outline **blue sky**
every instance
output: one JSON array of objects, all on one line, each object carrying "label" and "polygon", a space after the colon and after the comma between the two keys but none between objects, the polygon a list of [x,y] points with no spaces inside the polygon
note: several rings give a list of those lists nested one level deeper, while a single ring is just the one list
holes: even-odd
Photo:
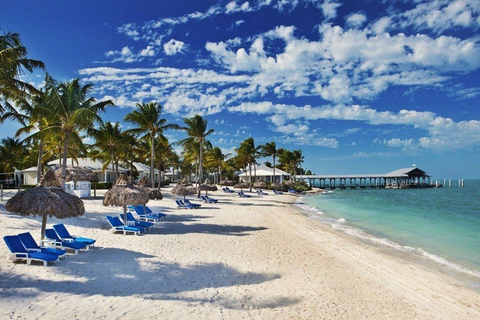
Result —
[{"label": "blue sky", "polygon": [[[5,0],[0,11],[0,28],[4,31],[18,32],[31,57],[45,62],[49,73],[58,80],[77,78],[95,85],[94,96],[99,99],[112,99],[116,105],[105,113],[104,121],[119,121],[140,102],[158,101],[164,108],[164,118],[182,125],[182,118],[199,114],[205,117],[216,132],[211,138],[212,143],[230,154],[245,138],[253,136],[257,145],[275,141],[279,147],[302,150],[305,157],[304,166],[318,174],[353,173],[383,173],[414,164],[438,178],[480,178],[480,2],[476,0],[435,0],[349,1],[327,0],[193,1],[43,1]],[[10,122],[1,125],[0,137],[11,136],[16,127]],[[40,84],[43,74],[29,76],[27,80]],[[182,137],[182,133],[166,132],[172,141]]]}]

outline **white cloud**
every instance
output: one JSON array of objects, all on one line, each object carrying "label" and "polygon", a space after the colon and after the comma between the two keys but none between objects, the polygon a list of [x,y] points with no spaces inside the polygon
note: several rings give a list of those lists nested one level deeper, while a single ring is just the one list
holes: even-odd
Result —
[{"label": "white cloud", "polygon": [[166,55],[174,55],[182,51],[185,47],[185,43],[181,41],[173,39],[171,39],[163,45],[164,51]]},{"label": "white cloud", "polygon": [[118,62],[129,63],[141,61],[148,57],[152,57],[156,55],[156,49],[152,46],[148,46],[137,53],[133,52],[133,48],[126,46],[119,50],[112,50],[105,53],[106,57],[112,60],[108,62]]},{"label": "white cloud", "polygon": [[326,20],[330,20],[335,18],[337,15],[337,9],[341,4],[339,3],[335,0],[324,0],[322,4],[320,6],[322,10],[324,16]]},{"label": "white cloud", "polygon": [[346,25],[353,28],[360,27],[364,24],[367,18],[363,13],[353,13],[346,18]]}]

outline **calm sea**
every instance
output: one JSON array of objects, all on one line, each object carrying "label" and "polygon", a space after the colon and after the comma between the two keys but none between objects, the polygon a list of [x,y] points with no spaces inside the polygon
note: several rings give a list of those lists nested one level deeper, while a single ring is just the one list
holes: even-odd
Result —
[{"label": "calm sea", "polygon": [[457,179],[450,188],[414,189],[377,189],[335,190],[329,193],[301,197],[298,204],[302,211],[314,219],[330,225],[334,228],[371,243],[380,244],[396,251],[413,255],[418,260],[424,260],[443,269],[466,275],[473,278],[475,287],[480,285],[480,180],[465,180],[464,188],[459,188]]}]

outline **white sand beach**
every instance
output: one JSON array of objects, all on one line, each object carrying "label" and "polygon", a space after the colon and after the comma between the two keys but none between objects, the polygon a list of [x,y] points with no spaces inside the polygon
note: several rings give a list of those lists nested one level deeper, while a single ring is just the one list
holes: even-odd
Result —
[{"label": "white sand beach", "polygon": [[[309,219],[292,208],[297,196],[272,194],[242,199],[235,195],[216,192],[211,195],[219,200],[219,204],[203,204],[199,210],[176,210],[172,195],[163,188],[165,198],[161,201],[150,201],[148,207],[168,214],[168,218],[141,236],[112,234],[105,218],[107,214],[121,214],[122,208],[102,206],[102,199],[84,200],[86,212],[82,217],[61,220],[50,218],[46,227],[63,222],[71,233],[97,239],[96,247],[47,267],[12,262],[6,258],[8,250],[3,242],[0,246],[0,319],[480,319],[480,294],[463,286],[450,276],[392,256]],[[6,196],[0,207],[0,236],[30,231],[39,242],[40,217],[22,217],[5,211]]]}]

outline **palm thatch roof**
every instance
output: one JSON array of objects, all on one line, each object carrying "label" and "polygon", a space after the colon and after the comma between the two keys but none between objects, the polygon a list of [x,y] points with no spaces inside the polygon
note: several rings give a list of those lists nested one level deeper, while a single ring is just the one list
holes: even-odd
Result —
[{"label": "palm thatch roof", "polygon": [[[84,167],[79,167],[67,166],[66,171],[66,182],[73,181],[75,182],[80,181],[98,182],[99,181],[98,177],[91,169]],[[59,180],[60,178],[62,173],[62,169],[60,168],[55,171],[55,175]]]},{"label": "palm thatch roof", "polygon": [[39,216],[47,215],[51,217],[56,217],[61,219],[79,216],[83,214],[85,210],[83,201],[76,196],[67,193],[60,188],[36,187],[19,192],[6,202],[6,208],[8,211],[17,213],[23,216],[34,215],[32,216],[41,215]]},{"label": "palm thatch roof", "polygon": [[148,193],[149,199],[154,200],[161,200],[163,199],[163,195],[160,189],[156,188],[154,188],[146,187],[145,190]]},{"label": "palm thatch roof", "polygon": [[256,188],[265,188],[267,186],[266,182],[259,180],[260,181],[255,182],[253,186]]},{"label": "palm thatch roof", "polygon": [[229,180],[223,180],[219,182],[220,185],[225,186],[233,186],[233,182]]},{"label": "palm thatch roof", "polygon": [[138,186],[143,188],[147,187],[151,187],[152,186],[151,181],[147,176],[144,176],[143,178],[139,180],[138,185]]},{"label": "palm thatch roof", "polygon": [[122,206],[144,204],[148,202],[149,198],[148,193],[144,189],[140,188],[134,186],[132,180],[127,178],[125,174],[122,173],[114,186],[109,190],[105,194],[103,201],[104,206]]},{"label": "palm thatch roof", "polygon": [[211,183],[209,179],[206,179],[203,184],[200,185],[199,188],[202,191],[216,191],[218,190],[217,186],[211,184]]},{"label": "palm thatch roof", "polygon": [[59,181],[57,179],[54,172],[52,170],[48,170],[40,179],[39,186],[41,186],[49,188],[56,188],[61,187],[61,185]]},{"label": "palm thatch roof", "polygon": [[79,198],[73,195],[67,193],[61,188],[59,188],[59,182],[56,180],[54,172],[50,170],[40,179],[40,186],[19,192],[7,201],[6,206],[6,210],[12,212],[17,213],[23,216],[36,215],[42,216],[41,237],[43,240],[46,227],[47,217],[68,218],[82,215],[85,211],[83,201]]},{"label": "palm thatch roof", "polygon": [[183,196],[184,198],[187,196],[195,194],[197,192],[197,188],[192,186],[188,186],[180,184],[177,184],[171,191],[172,194]]}]

